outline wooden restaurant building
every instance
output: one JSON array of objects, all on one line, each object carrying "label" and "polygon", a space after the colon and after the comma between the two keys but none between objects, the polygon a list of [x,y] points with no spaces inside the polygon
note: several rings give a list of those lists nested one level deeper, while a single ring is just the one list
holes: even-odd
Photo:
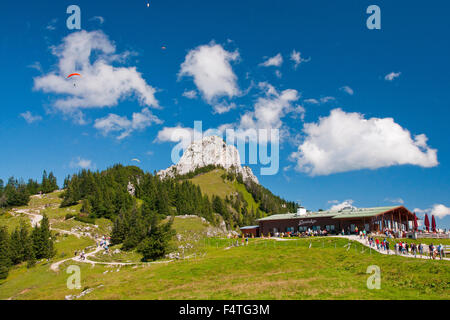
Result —
[{"label": "wooden restaurant building", "polygon": [[365,230],[368,232],[382,232],[387,229],[393,232],[402,231],[408,232],[413,230],[414,226],[414,214],[403,206],[391,206],[387,207],[359,208],[347,208],[337,211],[331,211],[307,212],[303,209],[296,213],[277,214],[262,218],[258,220],[259,227],[254,232],[265,236],[283,232],[285,233],[289,232],[291,233],[304,232],[308,230],[327,230],[328,233],[335,234],[342,232],[343,229],[345,233],[355,233],[356,227],[360,231]]}]

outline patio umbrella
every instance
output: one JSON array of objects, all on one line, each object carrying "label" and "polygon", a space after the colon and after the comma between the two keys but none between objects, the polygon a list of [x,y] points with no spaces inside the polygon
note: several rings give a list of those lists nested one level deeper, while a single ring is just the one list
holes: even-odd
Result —
[{"label": "patio umbrella", "polygon": [[429,225],[430,227],[429,220],[427,214],[425,214],[425,219],[424,223],[427,231],[429,232]]},{"label": "patio umbrella", "polygon": [[418,229],[418,223],[416,214],[414,212],[414,231],[417,231]]},{"label": "patio umbrella", "polygon": [[436,224],[434,215],[432,215],[432,231],[435,232],[436,232]]}]

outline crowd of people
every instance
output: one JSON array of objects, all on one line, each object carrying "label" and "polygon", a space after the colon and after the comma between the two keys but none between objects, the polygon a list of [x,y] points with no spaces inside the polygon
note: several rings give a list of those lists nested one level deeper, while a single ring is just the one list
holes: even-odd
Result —
[{"label": "crowd of people", "polygon": [[[99,241],[96,242],[97,248],[100,247],[102,247],[105,251],[103,252],[108,253],[109,253],[109,249],[110,237],[102,236]],[[81,251],[76,250],[75,253],[75,257],[77,256],[80,258],[78,259],[82,261],[86,260],[86,255],[85,250],[79,250]]]},{"label": "crowd of people", "polygon": [[[405,255],[410,254],[415,256],[420,255],[424,255],[425,248],[423,244],[409,243],[405,241],[400,241],[394,243],[394,250],[395,254],[403,254]],[[381,251],[386,251],[389,255],[390,251],[390,243],[387,237],[381,240],[368,235],[365,230],[359,232],[360,239],[365,239],[369,246]],[[437,255],[442,260],[445,256],[444,245],[440,244],[436,246],[432,243],[428,247],[428,252],[430,259],[436,259]]]},{"label": "crowd of people", "polygon": [[[325,228],[324,230],[318,229],[313,230],[309,228],[306,231],[302,232],[277,232],[273,233],[274,238],[275,237],[282,237],[280,238],[289,237],[306,237],[323,236],[328,236],[328,232]],[[267,236],[270,237],[270,234]]]},{"label": "crowd of people", "polygon": [[[380,251],[384,251],[388,254],[392,253],[400,255],[406,255],[410,254],[415,256],[420,255],[428,255],[430,259],[436,259],[438,256],[441,260],[446,257],[445,248],[442,244],[435,245],[432,243],[428,245],[420,243],[409,243],[403,240],[395,241],[394,239],[406,236],[401,232],[395,233],[388,229],[383,230],[384,238],[379,237],[375,237],[367,232],[366,230],[359,230],[357,226],[354,231],[362,241],[363,238],[369,246]],[[320,228],[314,229],[309,228],[303,232],[280,232],[268,233],[267,238],[273,237],[304,237],[327,236],[329,232],[325,229],[321,230]],[[345,231],[343,228],[340,235],[351,234],[350,230]],[[248,234],[245,237],[246,244],[248,244]],[[244,245],[244,237],[242,240],[242,245]],[[262,233],[261,238],[266,238]],[[392,241],[393,245],[389,242]]]},{"label": "crowd of people", "polygon": [[105,251],[107,254],[109,251],[109,249],[110,237],[103,236],[100,240],[101,241],[97,242],[97,247],[102,247]]},{"label": "crowd of people", "polygon": [[79,255],[79,260],[83,260],[82,261],[86,259],[86,255],[84,250],[81,250],[78,255],[78,251],[75,251],[75,256]]}]

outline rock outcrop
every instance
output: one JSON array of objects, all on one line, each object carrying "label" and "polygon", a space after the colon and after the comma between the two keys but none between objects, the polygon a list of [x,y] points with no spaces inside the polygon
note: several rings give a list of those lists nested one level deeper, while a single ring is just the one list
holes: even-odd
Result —
[{"label": "rock outcrop", "polygon": [[173,177],[177,174],[182,175],[193,171],[198,168],[204,167],[210,165],[215,165],[220,166],[228,170],[232,170],[237,174],[242,174],[243,180],[246,181],[250,180],[259,184],[258,180],[249,167],[241,165],[239,153],[236,147],[232,145],[227,145],[223,139],[217,136],[207,136],[200,140],[194,142],[187,147],[178,163],[164,170],[159,171],[158,174],[163,178],[168,176]]}]

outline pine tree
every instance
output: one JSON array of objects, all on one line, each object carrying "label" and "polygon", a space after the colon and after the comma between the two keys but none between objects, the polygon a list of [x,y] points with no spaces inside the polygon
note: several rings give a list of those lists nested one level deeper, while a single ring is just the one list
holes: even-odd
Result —
[{"label": "pine tree", "polygon": [[55,253],[53,240],[51,234],[48,217],[44,214],[43,218],[41,221],[40,226],[35,226],[32,233],[33,249],[34,255],[36,259],[40,259],[44,258],[48,259],[54,256]]},{"label": "pine tree", "polygon": [[70,181],[71,180],[71,176],[69,175],[64,179],[63,188],[63,189],[67,189]]},{"label": "pine tree", "polygon": [[0,179],[0,208],[8,206],[7,205],[7,198],[5,194],[5,192],[4,183],[2,179]]},{"label": "pine tree", "polygon": [[54,172],[50,172],[48,178],[48,188],[47,193],[50,193],[56,190],[58,190],[57,180],[53,173]]},{"label": "pine tree", "polygon": [[22,252],[23,252],[22,247],[22,245],[20,239],[20,232],[18,228],[17,228],[11,233],[10,238],[10,246],[9,244],[10,257],[11,263],[14,265],[18,264],[23,261]]},{"label": "pine tree", "polygon": [[48,179],[46,170],[44,170],[43,173],[41,185],[41,190],[43,193],[47,193],[47,191],[49,188],[49,181]]},{"label": "pine tree", "polygon": [[11,268],[10,249],[10,241],[8,232],[6,228],[6,227],[1,226],[0,229],[0,279],[4,279],[8,277],[10,266]]},{"label": "pine tree", "polygon": [[139,245],[137,249],[143,256],[142,260],[144,261],[155,260],[164,256],[170,249],[170,241],[176,232],[172,228],[173,219],[170,219],[169,222],[162,225],[153,226],[149,234]]}]

